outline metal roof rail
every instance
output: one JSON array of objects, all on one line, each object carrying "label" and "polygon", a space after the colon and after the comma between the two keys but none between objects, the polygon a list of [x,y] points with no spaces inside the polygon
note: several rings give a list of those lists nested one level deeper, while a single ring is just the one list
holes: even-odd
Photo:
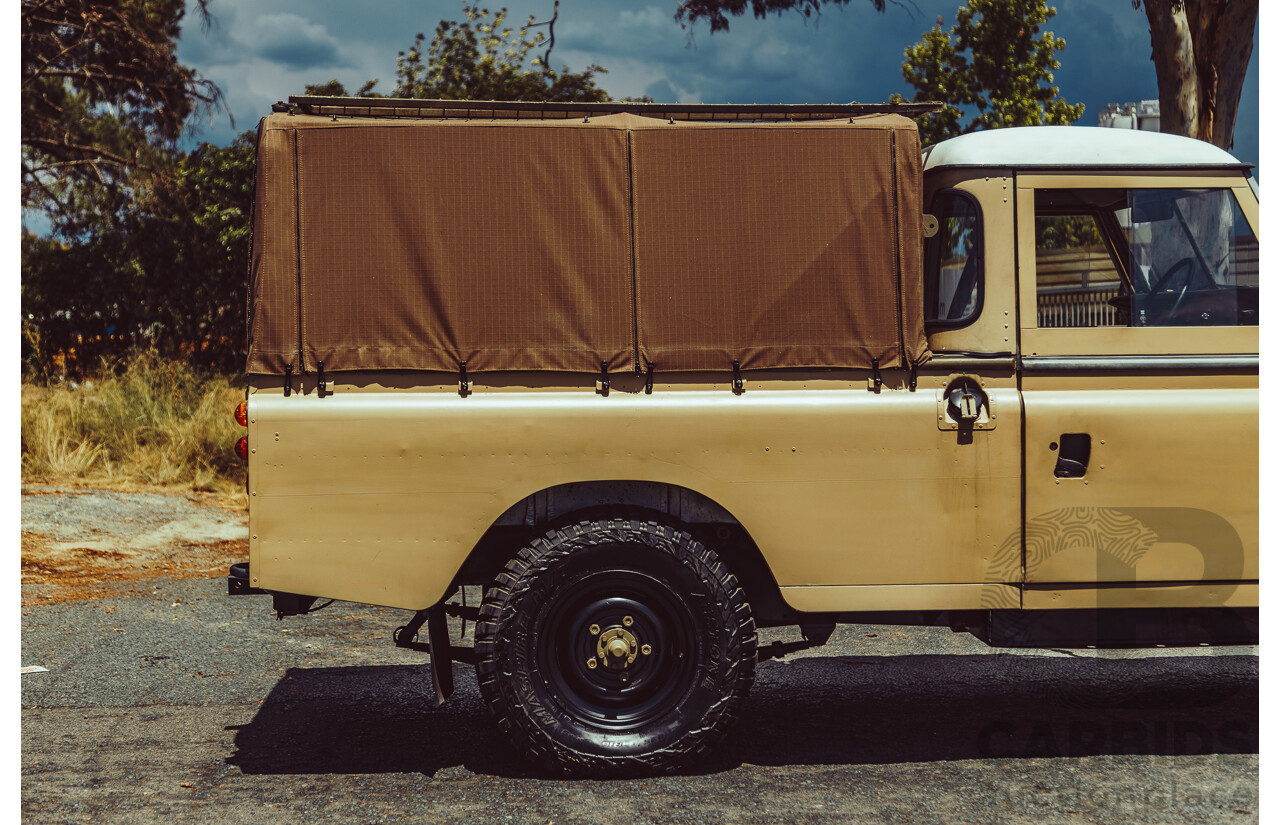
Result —
[{"label": "metal roof rail", "polygon": [[333,97],[329,96],[291,95],[288,102],[302,113],[322,116],[435,119],[565,119],[626,113],[670,120],[719,122],[748,122],[825,120],[876,114],[899,114],[913,119],[941,110],[944,104],[931,102],[819,104],[698,104],[643,103],[626,101],[588,102],[495,101]]}]

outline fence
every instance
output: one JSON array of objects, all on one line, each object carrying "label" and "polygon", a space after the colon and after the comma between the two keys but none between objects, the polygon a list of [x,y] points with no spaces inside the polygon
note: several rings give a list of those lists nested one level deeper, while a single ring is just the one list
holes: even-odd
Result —
[{"label": "fence", "polygon": [[1061,328],[1107,326],[1121,323],[1118,309],[1108,302],[1120,293],[1114,284],[1100,287],[1070,287],[1042,288],[1037,290],[1037,325],[1041,328]]}]

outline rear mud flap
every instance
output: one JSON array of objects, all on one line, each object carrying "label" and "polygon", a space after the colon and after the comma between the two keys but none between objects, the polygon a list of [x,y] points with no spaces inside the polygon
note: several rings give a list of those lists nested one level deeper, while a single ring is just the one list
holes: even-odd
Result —
[{"label": "rear mud flap", "polygon": [[443,705],[452,693],[454,689],[452,666],[452,652],[447,621],[442,604],[428,609],[428,634],[430,653],[430,667],[437,706]]},{"label": "rear mud flap", "polygon": [[[417,611],[408,624],[397,629],[393,635],[393,642],[399,647],[430,653],[429,667],[433,690],[437,706],[443,705],[454,690],[452,667],[454,649],[450,643],[448,625],[443,603],[424,610]],[[424,623],[427,628],[428,643],[415,641]]]}]

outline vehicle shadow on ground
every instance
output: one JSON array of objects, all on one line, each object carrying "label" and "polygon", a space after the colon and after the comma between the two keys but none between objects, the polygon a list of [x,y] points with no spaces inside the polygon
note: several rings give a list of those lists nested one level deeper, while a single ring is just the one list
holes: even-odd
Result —
[{"label": "vehicle shadow on ground", "polygon": [[[998,758],[1073,757],[1115,754],[1173,755],[1258,752],[1258,659],[1254,656],[1167,656],[1139,659],[990,655],[817,657],[761,664],[751,696],[739,721],[715,755],[688,773],[714,773],[745,765],[854,765]],[[231,764],[250,774],[434,772],[457,765],[479,774],[509,777],[537,775],[498,733],[481,700],[470,668],[455,664],[456,692],[447,705],[435,709],[426,666],[291,668],[264,701],[254,719],[237,730]]]}]

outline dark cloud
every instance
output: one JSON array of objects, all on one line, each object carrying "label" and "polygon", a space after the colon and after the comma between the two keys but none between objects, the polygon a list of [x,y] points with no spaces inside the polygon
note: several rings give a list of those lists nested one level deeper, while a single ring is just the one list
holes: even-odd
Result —
[{"label": "dark cloud", "polygon": [[268,60],[292,68],[303,69],[315,67],[331,68],[345,63],[340,54],[338,41],[328,32],[327,27],[291,13],[277,14],[264,14],[258,17],[251,29],[240,34],[245,46],[253,53]]},{"label": "dark cloud", "polygon": [[[949,27],[962,0],[916,0],[907,8],[890,4],[879,14],[864,0],[853,0],[845,7],[827,7],[810,20],[793,13],[757,20],[749,15],[733,19],[730,33],[711,35],[705,23],[683,31],[673,18],[677,0],[561,0],[552,64],[580,71],[593,62],[608,69],[599,84],[617,97],[647,94],[663,102],[878,102],[896,92],[909,97],[914,93],[900,75],[904,49],[919,40],[941,14]],[[396,52],[409,48],[417,31],[430,35],[441,18],[459,19],[462,3],[392,0],[355,7],[346,0],[213,0],[212,7],[221,24],[203,35],[190,17],[180,51],[182,58],[221,84],[241,123],[252,124],[273,101],[301,91],[303,85],[337,78],[352,89],[371,78],[393,78]],[[1057,4],[1058,14],[1045,28],[1067,40],[1056,82],[1067,101],[1087,104],[1082,124],[1093,125],[1104,105],[1157,97],[1146,16],[1122,0],[1074,0]],[[1238,120],[1236,154],[1245,160],[1257,160],[1258,86],[1255,56]],[[552,11],[552,0],[510,0],[507,24],[516,28],[530,17],[545,21]],[[217,139],[229,139],[235,131],[219,127]]]},{"label": "dark cloud", "polygon": [[679,102],[679,95],[667,80],[663,79],[650,84],[645,88],[644,93],[656,102],[663,103],[674,103]]}]

